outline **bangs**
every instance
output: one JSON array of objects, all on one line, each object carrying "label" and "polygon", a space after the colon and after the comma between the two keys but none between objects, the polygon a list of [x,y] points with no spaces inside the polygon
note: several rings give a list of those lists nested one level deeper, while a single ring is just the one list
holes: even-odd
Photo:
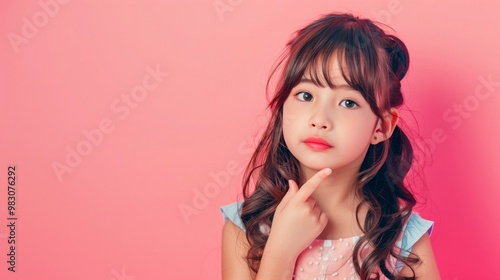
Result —
[{"label": "bangs", "polygon": [[[310,30],[311,34],[302,34],[304,39],[295,41],[291,46],[292,50],[296,50],[295,54],[292,53],[292,60],[290,66],[295,67],[294,71],[287,72],[290,76],[287,80],[291,82],[293,86],[297,85],[305,74],[308,74],[313,83],[317,86],[334,88],[334,84],[331,72],[332,63],[334,58],[338,59],[340,69],[343,77],[350,86],[361,93],[366,100],[373,99],[375,89],[377,88],[377,77],[380,72],[377,63],[380,59],[377,53],[378,47],[373,44],[373,40],[368,32],[362,32],[357,25],[353,23],[347,26],[335,25],[329,25],[320,30]],[[300,45],[301,41],[305,43]]]}]

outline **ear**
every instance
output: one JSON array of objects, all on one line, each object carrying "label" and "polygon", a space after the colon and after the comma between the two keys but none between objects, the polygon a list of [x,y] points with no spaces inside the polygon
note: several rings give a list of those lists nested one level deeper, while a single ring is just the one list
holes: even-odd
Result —
[{"label": "ear", "polygon": [[[371,144],[375,145],[390,138],[399,120],[399,111],[395,108],[391,108],[391,110],[385,114],[383,121],[379,119],[378,121],[375,129],[372,136]],[[385,123],[385,129],[386,127],[385,134],[382,125],[382,121]]]}]

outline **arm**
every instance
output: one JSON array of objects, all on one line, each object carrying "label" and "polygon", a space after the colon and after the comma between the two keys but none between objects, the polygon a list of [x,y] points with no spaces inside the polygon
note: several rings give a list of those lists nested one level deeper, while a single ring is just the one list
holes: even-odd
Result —
[{"label": "arm", "polygon": [[[432,247],[428,233],[425,233],[413,246],[411,252],[417,255],[421,259],[421,263],[411,267],[415,270],[416,279],[429,280],[441,280],[440,276],[433,252]],[[412,276],[410,268],[405,266],[401,270],[401,274],[405,276]]]},{"label": "arm", "polygon": [[258,273],[254,273],[248,266],[245,258],[250,247],[243,231],[231,221],[227,220],[224,225],[222,235],[222,280],[258,280],[273,279],[288,280],[292,279],[292,275],[296,258],[285,256],[281,257],[273,247],[269,239],[264,251]]},{"label": "arm", "polygon": [[242,229],[230,221],[226,221],[223,228],[222,245],[222,266],[223,280],[246,280],[250,279],[265,280],[292,280],[296,260],[301,251],[305,249],[324,229],[328,221],[326,214],[316,204],[311,195],[324,179],[331,173],[331,169],[325,168],[313,175],[300,189],[293,180],[289,180],[289,189],[278,205],[273,217],[272,228],[265,246],[257,275],[248,266],[245,258],[250,247]]},{"label": "arm", "polygon": [[255,274],[248,266],[245,260],[246,253],[250,247],[243,231],[229,219],[224,224],[222,231],[222,279],[227,280],[231,279],[238,280],[250,280],[255,279]]}]

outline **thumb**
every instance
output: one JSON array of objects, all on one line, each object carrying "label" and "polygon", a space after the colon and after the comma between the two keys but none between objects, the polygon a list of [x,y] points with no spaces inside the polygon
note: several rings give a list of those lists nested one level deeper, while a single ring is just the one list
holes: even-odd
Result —
[{"label": "thumb", "polygon": [[280,211],[289,200],[297,193],[298,189],[298,187],[293,180],[288,180],[288,184],[289,186],[287,191],[281,200],[276,209],[276,211]]},{"label": "thumb", "polygon": [[284,203],[289,200],[298,192],[298,187],[293,180],[288,180],[288,189],[283,198],[282,197],[282,201],[286,201]]},{"label": "thumb", "polygon": [[322,212],[319,217],[319,222],[321,230],[323,230],[326,226],[328,223],[328,217],[326,213],[324,212]]},{"label": "thumb", "polygon": [[293,195],[294,194],[298,192],[298,186],[294,180],[290,179],[289,181],[288,179],[289,187],[287,194],[289,193]]}]

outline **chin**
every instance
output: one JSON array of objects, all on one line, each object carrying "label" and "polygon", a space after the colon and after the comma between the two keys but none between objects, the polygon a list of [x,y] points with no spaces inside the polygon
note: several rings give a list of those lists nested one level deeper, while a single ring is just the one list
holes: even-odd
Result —
[{"label": "chin", "polygon": [[327,163],[321,164],[317,162],[317,161],[313,163],[310,163],[306,161],[301,161],[299,159],[299,162],[301,162],[301,168],[315,171],[317,172],[325,168],[330,168],[333,170],[335,167],[335,165],[329,164],[325,164]]}]

